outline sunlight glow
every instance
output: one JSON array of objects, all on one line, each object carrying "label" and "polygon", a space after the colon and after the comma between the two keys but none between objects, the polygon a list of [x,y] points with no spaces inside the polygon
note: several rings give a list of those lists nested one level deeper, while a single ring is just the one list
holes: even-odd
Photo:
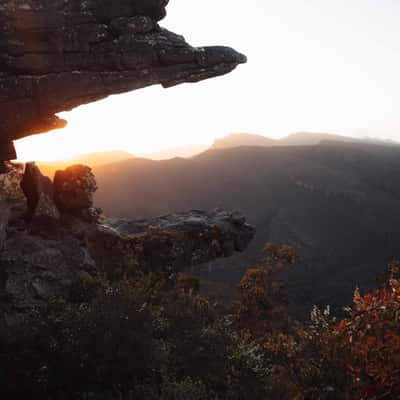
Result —
[{"label": "sunlight glow", "polygon": [[248,0],[244,7],[242,2],[227,0],[197,2],[186,0],[174,0],[168,7],[169,16],[160,24],[172,30],[186,35],[192,45],[223,44],[232,46],[248,56],[248,63],[227,76],[192,85],[184,85],[166,90],[154,87],[110,98],[60,115],[70,122],[66,129],[17,141],[18,159],[54,160],[83,153],[121,149],[135,154],[139,154],[190,144],[211,144],[214,139],[232,132],[251,132],[273,137],[280,137],[296,131],[324,131],[350,135],[377,136],[400,140],[400,81],[397,74],[400,69],[400,31],[397,24],[400,16],[400,3],[387,0],[338,0],[282,1]]}]

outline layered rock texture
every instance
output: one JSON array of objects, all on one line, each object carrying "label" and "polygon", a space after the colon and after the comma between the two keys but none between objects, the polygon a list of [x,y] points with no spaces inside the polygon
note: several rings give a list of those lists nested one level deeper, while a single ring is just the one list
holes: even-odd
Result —
[{"label": "layered rock texture", "polygon": [[213,47],[193,48],[185,42],[184,38],[160,27],[157,22],[164,17],[167,0],[3,0],[0,5],[0,160],[15,159],[13,140],[29,135],[63,127],[67,123],[57,117],[56,113],[72,109],[80,105],[98,100],[113,94],[121,93],[156,84],[167,87],[186,82],[194,82],[228,73],[245,60],[244,56],[227,47]]},{"label": "layered rock texture", "polygon": [[35,164],[28,163],[22,176],[21,166],[8,165],[8,173],[0,176],[7,177],[8,184],[0,194],[0,324],[9,325],[19,320],[26,311],[49,301],[55,297],[68,299],[77,281],[81,279],[89,280],[101,276],[111,279],[122,279],[130,274],[154,272],[173,280],[178,272],[191,266],[218,258],[231,256],[235,251],[243,251],[254,236],[255,229],[246,223],[244,217],[238,213],[230,213],[220,210],[209,212],[194,210],[190,212],[137,221],[122,219],[108,219],[104,217],[88,218],[89,213],[93,208],[92,196],[97,187],[91,169],[80,164],[56,173],[54,183],[43,176]]},{"label": "layered rock texture", "polygon": [[122,278],[132,273],[154,271],[172,280],[177,272],[189,266],[242,251],[254,235],[254,230],[238,213],[194,211],[146,221],[107,220],[93,205],[93,194],[98,187],[90,168],[77,164],[55,174],[54,182],[44,177],[34,163],[27,164],[25,170],[7,161],[16,158],[13,141],[29,135],[63,127],[67,123],[57,117],[57,113],[116,94],[158,84],[168,87],[186,82],[194,82],[228,73],[246,60],[244,56],[227,47],[193,48],[180,36],[161,28],[158,23],[165,15],[168,0],[2,0],[0,6],[0,323],[11,324],[30,309],[58,296],[67,299],[77,278],[85,276],[87,280],[103,274],[109,279]]},{"label": "layered rock texture", "polygon": [[59,213],[53,202],[53,185],[50,179],[42,175],[38,167],[33,163],[28,163],[25,168],[25,172],[20,185],[23,192],[27,200],[27,212],[26,217],[30,220],[37,218],[52,218],[56,219],[59,218]]},{"label": "layered rock texture", "polygon": [[97,189],[97,186],[94,175],[89,167],[82,165],[75,165],[65,169],[64,171],[56,171],[54,179],[54,201],[59,210],[63,213],[69,213],[90,222],[96,222],[102,211],[93,207],[93,195]]}]

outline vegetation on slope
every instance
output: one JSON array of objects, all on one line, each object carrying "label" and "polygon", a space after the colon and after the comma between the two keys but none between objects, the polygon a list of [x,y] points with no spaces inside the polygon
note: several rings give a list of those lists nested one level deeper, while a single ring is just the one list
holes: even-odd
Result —
[{"label": "vegetation on slope", "polygon": [[257,226],[257,235],[246,252],[229,259],[214,262],[201,277],[206,280],[226,284],[237,285],[247,268],[257,262],[258,251],[266,241],[284,242],[301,245],[302,264],[287,273],[291,308],[300,316],[307,316],[312,304],[330,304],[335,311],[349,303],[355,286],[359,285],[362,290],[371,290],[376,284],[376,278],[391,259],[400,258],[400,149],[396,147],[346,143],[333,143],[315,146],[249,147],[208,151],[190,160],[177,159],[159,162],[136,159],[93,170],[100,186],[95,198],[96,205],[103,208],[106,214],[136,218],[156,216],[192,209],[211,209],[218,207],[241,210],[251,224]]},{"label": "vegetation on slope", "polygon": [[244,399],[322,399],[394,399],[400,397],[400,373],[399,369],[400,345],[400,263],[392,263],[382,287],[364,296],[356,291],[352,308],[347,309],[348,316],[340,321],[330,317],[329,307],[322,312],[313,308],[310,323],[301,324],[290,320],[284,312],[270,312],[285,305],[284,290],[273,271],[298,261],[292,247],[268,244],[259,265],[244,276],[240,285],[237,304],[229,312],[222,312],[210,301],[198,295],[198,281],[187,276],[172,277],[137,272],[128,279],[113,281],[78,278],[67,302],[56,300],[42,309],[38,309],[21,325],[14,327],[12,334],[2,332],[0,343],[0,392],[6,398],[53,399],[159,399],[169,400]]}]

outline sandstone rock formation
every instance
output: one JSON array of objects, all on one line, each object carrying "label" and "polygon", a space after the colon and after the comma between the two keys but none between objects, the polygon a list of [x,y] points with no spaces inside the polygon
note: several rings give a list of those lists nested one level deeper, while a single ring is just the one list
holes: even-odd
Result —
[{"label": "sandstone rock formation", "polygon": [[55,114],[115,94],[129,91],[155,84],[161,84],[166,87],[186,82],[193,82],[227,73],[246,60],[244,56],[229,48],[223,47],[194,48],[187,44],[183,37],[161,28],[157,22],[165,16],[166,0],[3,0],[0,5],[0,160],[15,159],[15,153],[12,141],[28,135],[63,127],[67,124]]},{"label": "sandstone rock formation", "polygon": [[[104,230],[102,232],[103,237],[112,236],[116,233],[127,239],[137,261],[142,269],[149,271],[162,269],[173,272],[180,271],[185,268],[219,258],[232,256],[236,251],[243,251],[251,241],[255,233],[254,227],[246,223],[244,217],[236,213],[231,213],[221,210],[215,210],[211,212],[193,210],[189,212],[163,216],[149,220],[106,219],[103,223]],[[106,240],[102,242],[107,246]],[[108,241],[108,246],[113,241]]]},{"label": "sandstone rock formation", "polygon": [[54,201],[61,213],[71,214],[89,221],[96,220],[100,212],[93,207],[93,195],[97,188],[95,178],[89,167],[82,165],[74,165],[64,170],[56,171],[54,179]]},{"label": "sandstone rock formation", "polygon": [[[93,194],[97,187],[90,168],[79,165],[57,172],[53,183],[45,179],[34,164],[27,165],[23,179],[21,168],[3,161],[16,158],[12,140],[65,126],[66,122],[58,118],[56,114],[105,97],[157,84],[167,87],[186,82],[195,82],[227,73],[246,60],[244,56],[227,47],[193,48],[180,36],[161,28],[157,22],[165,16],[166,0],[2,0],[0,6],[0,325],[13,323],[26,311],[55,297],[68,298],[78,275],[85,274],[90,277],[104,274],[108,277],[123,277],[134,271],[154,271],[172,279],[176,272],[192,265],[243,250],[254,235],[254,229],[245,223],[243,216],[218,211],[207,213],[197,211],[146,221],[107,220],[100,223],[97,210],[93,206]],[[39,223],[36,217],[44,217],[51,217],[51,223]],[[21,218],[27,206],[29,219]]]},{"label": "sandstone rock formation", "polygon": [[[244,217],[238,213],[230,213],[220,210],[209,212],[194,210],[187,213],[163,216],[149,220],[103,219],[101,223],[88,217],[87,212],[93,208],[92,196],[97,184],[89,167],[77,165],[56,173],[54,184],[42,175],[36,164],[30,163],[26,167],[21,185],[28,201],[17,198],[12,200],[0,199],[0,316],[0,324],[12,324],[33,307],[46,303],[54,297],[69,299],[77,279],[83,274],[89,279],[104,275],[111,279],[122,278],[133,273],[157,272],[171,279],[180,271],[191,266],[221,257],[228,257],[236,251],[243,251],[254,236],[255,229],[246,223]],[[15,177],[21,177],[20,166],[10,165]],[[58,210],[53,216],[50,211],[56,208],[53,197],[61,215],[58,219]],[[29,219],[21,218],[28,206]],[[19,214],[12,211],[20,203]]]},{"label": "sandstone rock formation", "polygon": [[[195,211],[190,213],[170,216],[151,221],[151,227],[142,221],[136,222],[107,221],[102,225],[78,221],[48,227],[32,224],[23,226],[10,223],[7,227],[7,238],[3,242],[4,249],[0,254],[1,275],[0,284],[0,308],[7,324],[12,323],[31,308],[49,301],[54,297],[63,297],[67,299],[77,278],[83,274],[92,278],[103,274],[112,279],[122,278],[136,271],[161,273],[172,279],[177,272],[194,265],[221,257],[226,257],[247,245],[254,235],[254,228],[244,223],[239,224],[226,213],[221,212],[209,214]],[[0,223],[4,228],[4,219],[0,216]]]},{"label": "sandstone rock formation", "polygon": [[24,195],[21,189],[20,185],[23,175],[23,165],[6,162],[3,164],[3,168],[0,172],[0,200],[7,201],[15,201],[24,200]]},{"label": "sandstone rock formation", "polygon": [[28,219],[43,218],[58,219],[60,215],[53,201],[53,184],[49,178],[42,175],[38,167],[33,163],[27,163],[25,167],[25,172],[21,182],[21,187],[27,199],[27,215]]}]

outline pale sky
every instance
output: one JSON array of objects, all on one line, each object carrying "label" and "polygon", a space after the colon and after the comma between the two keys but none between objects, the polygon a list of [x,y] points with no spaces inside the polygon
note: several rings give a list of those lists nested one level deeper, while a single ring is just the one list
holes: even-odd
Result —
[{"label": "pale sky", "polygon": [[37,160],[63,158],[79,153],[120,149],[137,154],[191,144],[209,144],[216,138],[234,132],[257,133],[272,137],[280,137],[298,131],[334,132],[355,136],[376,136],[400,140],[400,28],[400,1],[394,0],[170,0],[168,15],[161,25],[184,36],[191,45],[228,45],[247,55],[248,63],[224,77],[168,89],[156,86],[107,99],[60,115],[70,122],[66,129],[26,139],[17,143],[19,158]]}]

